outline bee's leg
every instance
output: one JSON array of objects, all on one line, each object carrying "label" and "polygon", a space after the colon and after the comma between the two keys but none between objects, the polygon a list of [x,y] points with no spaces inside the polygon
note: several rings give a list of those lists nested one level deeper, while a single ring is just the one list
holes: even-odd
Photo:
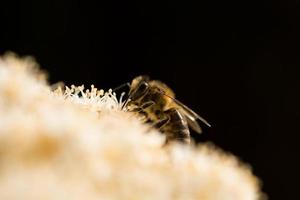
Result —
[{"label": "bee's leg", "polygon": [[149,107],[150,107],[156,103],[152,101],[148,101],[144,103],[140,106],[135,105],[137,106],[129,111],[133,112],[140,112]]},{"label": "bee's leg", "polygon": [[148,101],[146,102],[141,105],[141,109],[145,109],[149,107],[154,105],[156,103],[153,101]]},{"label": "bee's leg", "polygon": [[151,122],[148,118],[148,113],[143,110],[139,110],[141,111],[138,111],[138,113],[141,117],[142,115],[142,119],[144,123],[150,123]]},{"label": "bee's leg", "polygon": [[187,122],[183,115],[180,113],[178,109],[174,108],[170,108],[164,112],[169,118],[169,120],[167,124],[163,127],[163,132],[166,134],[167,138],[167,143],[173,141],[179,141],[185,143],[190,143],[190,134]]},{"label": "bee's leg", "polygon": [[135,108],[128,110],[131,112],[135,112],[139,113],[143,111],[141,107],[135,107]]},{"label": "bee's leg", "polygon": [[154,127],[161,130],[170,120],[170,118],[168,117],[165,118],[160,120],[153,124],[153,128]]}]

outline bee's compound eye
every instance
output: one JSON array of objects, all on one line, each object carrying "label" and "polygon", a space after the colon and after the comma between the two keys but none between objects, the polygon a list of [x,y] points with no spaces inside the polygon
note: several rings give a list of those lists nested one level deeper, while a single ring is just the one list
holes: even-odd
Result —
[{"label": "bee's compound eye", "polygon": [[140,86],[139,87],[140,92],[141,91],[144,91],[148,88],[148,84],[146,82],[142,82]]},{"label": "bee's compound eye", "polygon": [[131,96],[131,100],[135,100],[139,98],[145,94],[146,92],[147,94],[148,87],[148,83],[144,82],[143,81],[133,93]]}]

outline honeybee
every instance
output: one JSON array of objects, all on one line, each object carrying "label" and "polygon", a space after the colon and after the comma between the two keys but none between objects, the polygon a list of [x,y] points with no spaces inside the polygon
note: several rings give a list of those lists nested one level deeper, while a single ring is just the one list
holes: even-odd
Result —
[{"label": "honeybee", "polygon": [[190,134],[189,127],[190,127],[199,134],[203,131],[197,121],[198,120],[202,121],[205,124],[210,127],[210,124],[204,119],[192,110],[182,103],[176,99],[174,93],[167,85],[160,81],[156,80],[150,80],[148,76],[138,76],[131,81],[130,88],[126,104],[124,104],[127,110],[140,113],[145,116],[146,122],[152,123],[154,127],[158,128],[160,131],[166,135],[166,143],[174,141],[179,141],[185,143],[190,143]]}]

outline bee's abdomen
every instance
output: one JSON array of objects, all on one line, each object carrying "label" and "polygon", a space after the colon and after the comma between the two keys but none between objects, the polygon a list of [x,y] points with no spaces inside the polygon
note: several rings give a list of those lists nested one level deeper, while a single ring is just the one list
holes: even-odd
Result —
[{"label": "bee's abdomen", "polygon": [[178,110],[179,109],[173,108],[166,110],[165,113],[169,118],[169,122],[163,127],[163,132],[166,134],[167,138],[167,142],[170,141],[179,141],[187,143],[191,142],[190,141],[190,134],[187,122],[186,120]]}]

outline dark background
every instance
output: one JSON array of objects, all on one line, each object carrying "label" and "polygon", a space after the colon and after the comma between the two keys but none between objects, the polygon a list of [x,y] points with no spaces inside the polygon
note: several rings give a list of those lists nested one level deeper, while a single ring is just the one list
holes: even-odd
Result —
[{"label": "dark background", "polygon": [[94,84],[100,88],[112,88],[130,80],[137,75],[147,74],[156,79],[162,80],[175,90],[177,98],[199,113],[212,124],[213,128],[204,128],[205,134],[199,135],[193,134],[197,141],[210,141],[240,157],[244,161],[252,165],[255,174],[263,180],[263,189],[271,199],[293,199],[293,185],[296,181],[296,157],[291,156],[296,152],[299,118],[298,106],[299,102],[300,49],[300,1],[282,1],[277,2],[269,0],[251,1],[184,1],[180,2],[170,1],[131,1],[127,0],[95,2],[90,1],[52,0],[33,0],[29,1],[9,1],[1,3],[0,12],[1,21],[0,32],[0,53],[10,50],[22,55],[33,55],[45,70],[49,71],[51,84],[62,79],[66,84]]}]

